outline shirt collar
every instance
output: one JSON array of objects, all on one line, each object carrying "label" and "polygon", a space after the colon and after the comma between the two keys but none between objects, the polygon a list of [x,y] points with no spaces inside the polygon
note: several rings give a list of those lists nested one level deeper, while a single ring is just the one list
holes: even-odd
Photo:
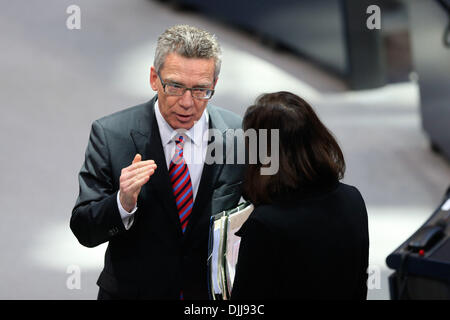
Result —
[{"label": "shirt collar", "polygon": [[[202,141],[205,132],[208,128],[209,119],[207,109],[206,107],[203,113],[199,120],[195,123],[193,127],[186,131],[183,131],[186,136],[197,146],[201,146]],[[174,130],[167,122],[162,115],[159,108],[158,99],[155,102],[155,114],[158,125],[163,146],[164,146],[175,140],[175,138],[177,135],[177,130]]]}]

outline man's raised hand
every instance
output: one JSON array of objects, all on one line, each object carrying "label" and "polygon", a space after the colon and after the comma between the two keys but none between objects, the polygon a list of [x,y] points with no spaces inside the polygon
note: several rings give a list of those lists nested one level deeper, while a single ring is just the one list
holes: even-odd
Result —
[{"label": "man's raised hand", "polygon": [[153,160],[142,161],[142,158],[140,154],[136,154],[133,160],[131,165],[127,167],[122,169],[120,179],[120,201],[122,206],[127,212],[131,212],[136,205],[138,196],[143,185],[149,181],[150,177],[156,170],[157,166]]}]

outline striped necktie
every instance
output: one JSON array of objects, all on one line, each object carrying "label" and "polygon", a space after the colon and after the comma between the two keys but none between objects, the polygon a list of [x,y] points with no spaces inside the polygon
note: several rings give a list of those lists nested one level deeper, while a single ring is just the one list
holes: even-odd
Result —
[{"label": "striped necktie", "polygon": [[183,156],[183,148],[185,140],[184,136],[179,136],[179,139],[175,141],[176,143],[176,148],[175,153],[170,163],[169,170],[169,176],[170,178],[178,212],[183,233],[184,233],[193,207],[193,193],[191,180],[188,167]]}]

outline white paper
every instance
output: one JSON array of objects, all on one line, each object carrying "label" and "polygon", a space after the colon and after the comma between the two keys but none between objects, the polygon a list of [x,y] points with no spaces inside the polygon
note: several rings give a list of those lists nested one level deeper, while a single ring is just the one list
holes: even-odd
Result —
[{"label": "white paper", "polygon": [[449,199],[442,205],[441,209],[444,211],[446,211],[450,210],[450,199]]}]

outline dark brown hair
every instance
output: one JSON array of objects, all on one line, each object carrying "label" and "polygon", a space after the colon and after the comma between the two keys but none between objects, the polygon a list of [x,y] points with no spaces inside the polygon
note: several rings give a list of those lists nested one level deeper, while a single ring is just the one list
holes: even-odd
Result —
[{"label": "dark brown hair", "polygon": [[[345,168],[345,162],[341,149],[331,133],[319,119],[309,104],[301,98],[294,94],[282,91],[263,95],[256,100],[255,104],[249,107],[244,115],[243,130],[254,129],[279,129],[279,171],[273,175],[260,175],[262,165],[258,158],[257,164],[248,164],[245,174],[245,180],[243,186],[243,196],[256,205],[271,203],[276,199],[292,193],[310,194],[332,187],[344,176]],[[247,152],[251,152],[247,142]],[[270,141],[268,141],[268,150],[270,150]]]}]

